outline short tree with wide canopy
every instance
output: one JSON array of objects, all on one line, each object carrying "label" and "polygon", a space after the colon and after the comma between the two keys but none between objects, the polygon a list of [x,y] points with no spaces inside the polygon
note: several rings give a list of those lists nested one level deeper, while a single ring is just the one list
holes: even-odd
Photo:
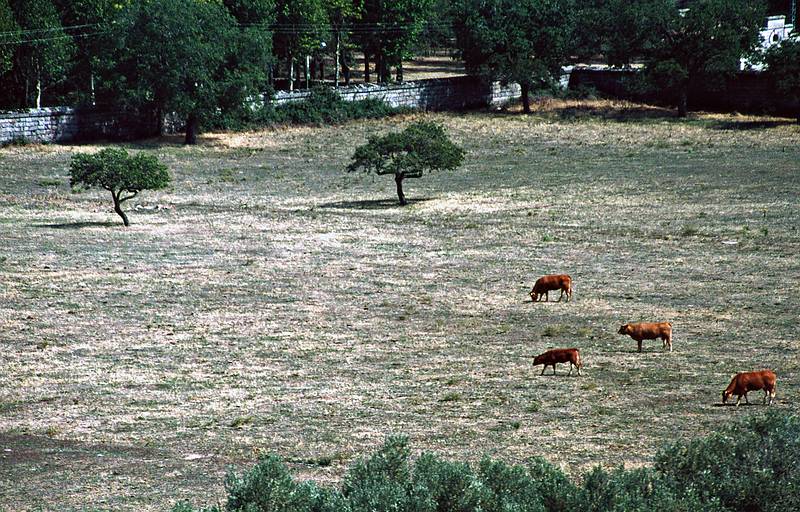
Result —
[{"label": "short tree with wide canopy", "polygon": [[155,156],[139,153],[131,157],[124,149],[108,148],[94,154],[79,154],[73,156],[70,165],[70,182],[72,187],[81,186],[88,188],[99,187],[111,192],[114,204],[114,210],[122,219],[125,226],[130,224],[127,216],[121,208],[121,203],[137,196],[140,191],[162,189],[169,185],[171,179],[166,166],[159,162]]},{"label": "short tree with wide canopy", "polygon": [[407,204],[402,185],[404,178],[421,178],[425,171],[444,170],[452,170],[460,166],[464,158],[464,150],[450,141],[442,126],[429,122],[419,122],[409,125],[404,131],[390,133],[383,136],[371,136],[367,143],[357,148],[353,156],[353,160],[346,170],[351,172],[361,170],[382,175],[394,175],[398,197],[401,205]]}]

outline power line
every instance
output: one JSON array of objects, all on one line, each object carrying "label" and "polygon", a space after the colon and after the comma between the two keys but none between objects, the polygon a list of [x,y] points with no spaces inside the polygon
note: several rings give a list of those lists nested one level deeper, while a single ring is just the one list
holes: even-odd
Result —
[{"label": "power line", "polygon": [[77,28],[95,27],[101,25],[101,23],[95,23],[91,24],[87,24],[67,26],[61,26],[50,28],[34,29],[18,30],[16,31],[0,32],[0,36],[27,34],[31,34],[43,32],[50,32],[66,30],[71,30]]},{"label": "power line", "polygon": [[[262,26],[267,29],[273,34],[284,35],[290,35],[317,34],[321,32],[336,30],[340,32],[357,35],[404,32],[414,29],[437,28],[446,28],[451,25],[446,22],[422,22],[420,23],[394,24],[378,23],[354,23],[342,25],[334,28],[327,24],[323,25],[309,23],[287,24],[238,24],[239,27],[257,27]],[[81,28],[96,27],[104,25],[99,23],[41,29],[22,30],[13,32],[0,32],[0,46],[15,45],[24,45],[73,38],[81,38],[92,37],[113,32],[110,29],[87,34],[66,34],[50,37],[18,38],[20,36],[37,34],[47,32],[67,31]],[[9,37],[15,38],[11,40],[1,41]]]}]

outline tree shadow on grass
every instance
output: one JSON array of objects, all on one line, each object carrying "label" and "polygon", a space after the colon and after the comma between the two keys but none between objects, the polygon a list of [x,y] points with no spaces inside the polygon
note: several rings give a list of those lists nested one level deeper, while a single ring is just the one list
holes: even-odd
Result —
[{"label": "tree shadow on grass", "polygon": [[[533,101],[531,115],[536,115],[551,119],[570,121],[576,121],[584,119],[598,119],[621,122],[686,122],[687,118],[679,118],[674,109],[661,106],[622,102],[618,104],[611,102],[595,102],[562,104],[557,101],[550,101],[546,99],[539,101]],[[515,105],[509,108],[492,111],[490,115],[504,117],[516,117],[522,115],[521,107]]]},{"label": "tree shadow on grass", "polygon": [[790,120],[755,121],[723,121],[715,122],[710,125],[712,129],[724,131],[738,131],[759,130],[773,128],[795,124],[795,121]]},{"label": "tree shadow on grass", "polygon": [[[735,399],[725,404],[718,402],[712,404],[712,407],[730,407],[737,408]],[[741,402],[738,407],[745,407],[760,406],[767,407],[767,405],[760,402],[751,402],[749,403]]]},{"label": "tree shadow on grass", "polygon": [[78,229],[94,227],[109,227],[122,226],[121,222],[73,222],[69,223],[41,224],[33,224],[33,227],[55,229]]},{"label": "tree shadow on grass", "polygon": [[[335,209],[375,210],[395,208],[403,208],[397,199],[382,199],[378,200],[343,201],[324,203],[317,206],[318,208]],[[431,197],[422,198],[407,199],[408,205],[420,204],[435,199]]]}]

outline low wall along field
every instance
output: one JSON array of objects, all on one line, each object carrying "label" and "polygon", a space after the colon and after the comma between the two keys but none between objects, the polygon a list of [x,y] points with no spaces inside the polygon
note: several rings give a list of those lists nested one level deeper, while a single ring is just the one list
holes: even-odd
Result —
[{"label": "low wall along field", "polygon": [[[534,112],[424,113],[330,127],[294,127],[239,134],[206,134],[196,147],[181,146],[178,137],[149,140],[126,148],[157,155],[173,172],[173,188],[139,195],[127,205],[132,225],[125,230],[112,210],[110,193],[69,191],[67,166],[73,153],[98,151],[102,145],[10,146],[0,150],[0,508],[165,510],[182,498],[199,505],[224,500],[224,472],[251,468],[260,453],[277,452],[300,478],[336,483],[356,458],[373,452],[390,433],[406,433],[415,456],[427,449],[452,459],[476,461],[485,454],[515,464],[539,454],[576,478],[595,465],[648,466],[663,443],[708,434],[735,420],[763,413],[765,406],[720,407],[720,395],[735,372],[771,367],[778,375],[775,410],[795,410],[800,385],[797,313],[800,308],[800,213],[796,192],[800,186],[800,130],[788,119],[696,114],[687,122],[675,120],[672,111],[612,102],[550,102],[534,104]],[[421,119],[439,122],[468,153],[462,169],[406,181],[409,207],[398,208],[392,179],[344,172],[355,147],[374,134],[383,134]],[[583,376],[545,375],[531,365],[534,355],[559,346],[580,348]],[[668,320],[674,325],[673,352],[663,352],[660,342],[646,341],[641,355],[634,340],[616,334],[621,323]],[[570,273],[576,286],[571,303],[531,303],[528,293],[537,276]]]},{"label": "low wall along field", "polygon": [[[56,107],[14,112],[0,112],[0,144],[16,141],[33,142],[63,142],[107,139],[116,140],[150,136],[157,132],[155,120],[139,119],[127,113]],[[421,110],[459,110],[505,104],[519,97],[520,89],[517,84],[502,85],[498,83],[490,84],[476,77],[461,76],[456,77],[422,80],[389,85],[361,84],[336,89],[344,101],[358,101],[368,99],[378,99],[394,107],[405,107]],[[305,100],[311,93],[307,90],[290,92],[279,91],[272,102],[276,105]]]}]

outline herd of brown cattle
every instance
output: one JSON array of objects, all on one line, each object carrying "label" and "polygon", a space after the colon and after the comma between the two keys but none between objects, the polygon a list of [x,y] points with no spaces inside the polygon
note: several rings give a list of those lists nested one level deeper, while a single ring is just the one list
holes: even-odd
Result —
[{"label": "herd of brown cattle", "polygon": [[[772,370],[762,370],[750,372],[742,372],[735,375],[721,396],[724,405],[733,394],[737,396],[736,407],[743,396],[748,404],[747,395],[748,391],[765,390],[764,403],[771,405],[775,397],[776,375]],[[656,322],[654,323],[626,323],[619,328],[618,334],[627,335],[637,341],[638,347],[638,352],[642,352],[642,340],[661,339],[663,343],[663,348],[672,351],[672,322]],[[530,293],[533,302],[549,301],[548,292],[560,290],[559,303],[565,294],[567,300],[572,300],[573,286],[571,276],[564,274],[557,275],[547,275],[537,279]],[[553,366],[553,375],[556,375],[556,363],[570,363],[570,369],[568,375],[571,375],[573,367],[577,368],[577,373],[580,377],[582,364],[578,348],[566,348],[549,350],[535,357],[533,365],[543,364],[541,375],[545,374],[546,367]]]}]

